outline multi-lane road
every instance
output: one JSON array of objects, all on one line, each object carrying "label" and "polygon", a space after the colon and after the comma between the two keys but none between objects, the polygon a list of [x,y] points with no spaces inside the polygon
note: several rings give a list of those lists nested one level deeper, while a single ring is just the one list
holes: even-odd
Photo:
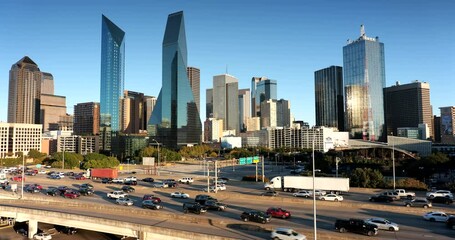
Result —
[{"label": "multi-lane road", "polygon": [[[89,180],[79,181],[66,178],[59,180],[48,179],[45,175],[31,177],[27,177],[27,183],[38,183],[44,187],[65,185],[69,187],[77,188],[80,183],[91,182],[95,187],[95,195],[78,199],[63,199],[59,197],[51,197],[37,193],[33,195],[26,193],[27,198],[33,196],[43,203],[48,199],[53,201],[58,200],[64,203],[57,205],[53,205],[36,203],[32,205],[27,201],[4,202],[2,203],[18,206],[24,206],[46,210],[51,210],[77,213],[114,219],[122,219],[126,221],[196,232],[201,232],[239,239],[263,239],[269,236],[268,230],[280,226],[293,228],[311,238],[313,226],[313,214],[312,201],[305,199],[297,199],[288,193],[282,193],[277,197],[267,197],[259,196],[262,191],[262,183],[246,183],[238,180],[243,176],[254,173],[255,167],[249,166],[235,167],[235,172],[232,166],[221,169],[221,175],[233,179],[228,183],[227,191],[214,194],[221,201],[228,205],[228,210],[224,212],[209,212],[203,215],[187,215],[200,220],[197,224],[190,221],[169,219],[169,214],[183,215],[182,208],[182,203],[189,200],[185,200],[170,198],[170,193],[174,191],[183,191],[189,193],[191,198],[202,193],[202,189],[206,187],[206,179],[202,178],[204,171],[200,165],[179,165],[162,169],[161,176],[151,176],[157,179],[179,178],[185,176],[197,178],[193,185],[181,185],[176,189],[152,189],[149,184],[140,181],[131,197],[136,203],[131,207],[116,206],[114,201],[106,198],[106,192],[120,189],[121,185],[111,184],[107,185]],[[368,203],[368,197],[379,190],[354,189],[345,195],[345,201],[341,203],[317,201],[317,224],[319,236],[331,236],[341,239],[364,239],[365,236],[349,233],[341,234],[334,231],[334,223],[336,219],[380,217],[385,217],[399,224],[401,230],[397,233],[380,231],[377,237],[381,239],[455,239],[455,230],[447,229],[444,224],[424,221],[422,215],[430,210],[415,208],[407,208],[398,202],[392,204]],[[272,206],[278,206],[291,211],[292,217],[288,220],[274,219],[268,224],[263,225],[258,223],[240,221],[239,217],[242,211],[250,209],[265,210]],[[131,209],[139,209],[143,194],[154,194],[163,200],[162,218],[153,212],[153,217],[146,214],[125,215]],[[268,177],[286,171],[276,166],[267,166],[265,172]],[[105,206],[101,208],[92,208],[88,205],[68,207],[64,204],[74,202],[95,204]],[[453,206],[437,205],[432,210],[441,210],[455,213]],[[106,208],[118,209],[118,211],[106,211]],[[139,180],[146,175],[137,174]],[[1,195],[10,193],[0,191]]]}]

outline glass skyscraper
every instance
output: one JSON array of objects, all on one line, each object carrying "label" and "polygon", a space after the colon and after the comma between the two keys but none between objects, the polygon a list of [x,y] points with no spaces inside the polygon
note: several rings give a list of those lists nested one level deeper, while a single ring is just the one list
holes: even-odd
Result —
[{"label": "glass skyscraper", "polygon": [[162,87],[149,123],[148,130],[151,142],[157,141],[166,147],[173,148],[178,148],[182,146],[198,144],[201,142],[202,128],[199,113],[187,74],[187,50],[183,11],[168,15],[168,18],[163,41],[162,56]]},{"label": "glass skyscraper", "polygon": [[277,81],[275,80],[268,79],[265,77],[253,77],[252,80],[251,94],[252,100],[252,113],[253,117],[260,117],[260,111],[261,103],[270,99],[272,99],[276,100],[277,98]]},{"label": "glass skyscraper", "polygon": [[124,86],[125,32],[122,30],[106,17],[102,15],[101,67],[100,109],[100,131],[102,132],[103,140],[103,145],[101,148],[104,150],[110,150],[110,133],[119,131],[120,125],[119,115],[120,113],[119,105],[123,94]]},{"label": "glass skyscraper", "polygon": [[343,85],[342,67],[338,66],[330,66],[330,67],[319,70],[315,72],[315,100],[316,122],[316,126],[337,127],[340,131],[344,131],[344,108]]},{"label": "glass skyscraper", "polygon": [[357,40],[349,41],[347,45],[343,47],[343,60],[344,80],[345,102],[345,110],[346,130],[350,132],[351,137],[356,138],[361,138],[365,140],[374,141],[382,140],[385,135],[384,122],[384,112],[383,89],[385,86],[384,44],[380,42],[378,37],[374,38],[367,37],[362,24],[361,29],[361,35]]}]

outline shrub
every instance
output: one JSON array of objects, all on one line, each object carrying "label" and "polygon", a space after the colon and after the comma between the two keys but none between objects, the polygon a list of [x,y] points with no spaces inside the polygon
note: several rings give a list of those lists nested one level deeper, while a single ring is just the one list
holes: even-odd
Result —
[{"label": "shrub", "polygon": [[[242,181],[254,181],[252,182],[256,181],[256,176],[254,175],[249,175],[247,176],[243,176]],[[262,182],[262,175],[258,175],[258,182]],[[266,177],[264,178],[265,182],[269,182],[269,179]]]},{"label": "shrub", "polygon": [[[424,191],[428,190],[428,186],[424,183],[416,179],[412,178],[403,178],[405,179],[400,179],[396,181],[396,188],[402,188],[410,190]],[[389,181],[386,183],[386,187],[388,188],[392,188],[393,186],[393,181]]]}]

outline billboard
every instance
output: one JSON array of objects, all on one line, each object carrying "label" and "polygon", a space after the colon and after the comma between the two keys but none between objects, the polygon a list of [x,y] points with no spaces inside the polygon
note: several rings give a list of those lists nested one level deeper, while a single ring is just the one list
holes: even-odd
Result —
[{"label": "billboard", "polygon": [[153,157],[143,157],[143,165],[146,166],[154,166],[155,164],[155,158]]}]

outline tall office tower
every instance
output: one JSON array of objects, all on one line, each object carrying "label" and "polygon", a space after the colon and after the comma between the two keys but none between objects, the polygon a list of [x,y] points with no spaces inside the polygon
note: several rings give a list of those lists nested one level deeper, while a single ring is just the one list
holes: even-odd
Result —
[{"label": "tall office tower", "polygon": [[207,118],[204,123],[204,141],[207,142],[218,142],[220,141],[222,136],[223,136],[223,119]]},{"label": "tall office tower", "polygon": [[101,77],[100,100],[100,123],[101,139],[102,143],[100,149],[108,151],[112,148],[110,143],[112,133],[118,132],[120,127],[120,121],[119,117],[120,111],[119,107],[124,88],[124,74],[125,52],[125,32],[123,31],[106,17],[102,14],[102,30],[101,53]]},{"label": "tall office tower", "polygon": [[120,131],[127,134],[135,134],[140,132],[140,130],[146,130],[143,124],[145,121],[146,116],[144,110],[145,106],[144,94],[137,92],[125,90],[123,98],[121,100],[121,122]]},{"label": "tall office tower", "polygon": [[319,70],[315,72],[315,100],[316,122],[316,126],[336,127],[341,131],[344,131],[344,105],[343,86],[342,67],[338,66],[330,66],[330,67]]},{"label": "tall office tower", "polygon": [[169,14],[163,41],[162,66],[162,87],[148,127],[150,138],[150,143],[157,141],[167,147],[175,149],[186,145],[201,144],[202,126],[197,108],[188,78],[187,73],[187,54],[185,29],[183,11]]},{"label": "tall office tower", "polygon": [[17,123],[38,124],[40,121],[40,105],[41,83],[41,72],[36,63],[27,56],[25,56],[17,62],[13,64],[9,73],[8,111],[8,123]]},{"label": "tall office tower", "polygon": [[277,98],[277,81],[275,80],[268,79],[265,77],[253,77],[252,82],[252,93],[251,91],[252,98],[252,102],[253,116],[260,117],[261,115],[260,111],[261,107],[261,103],[270,99],[272,99],[276,100]]},{"label": "tall office tower", "polygon": [[62,96],[59,96],[51,94],[43,94],[43,92],[40,96],[40,123],[43,124],[43,130],[44,132],[48,131],[55,130],[55,128],[58,124],[61,119],[61,117],[66,115],[66,97]]},{"label": "tall office tower", "polygon": [[439,116],[434,115],[433,118],[433,126],[434,142],[436,143],[440,143],[441,141],[441,117]]},{"label": "tall office tower", "polygon": [[156,97],[152,96],[144,96],[144,105],[145,103],[144,111],[145,111],[144,115],[146,116],[143,123],[143,127],[140,128],[146,130],[151,117],[153,111],[156,104]]},{"label": "tall office tower", "polygon": [[455,144],[455,130],[454,132],[455,126],[455,106],[449,106],[447,107],[440,107],[440,112],[441,124],[440,128],[441,132],[441,143],[446,144]]},{"label": "tall office tower", "polygon": [[54,81],[53,77],[51,73],[42,72],[41,83],[41,94],[47,94],[54,95]]},{"label": "tall office tower", "polygon": [[247,119],[251,117],[250,93],[250,89],[239,89],[238,99],[239,103],[239,124],[240,132],[245,132],[247,127]]},{"label": "tall office tower", "polygon": [[206,118],[212,118],[213,116],[213,89],[206,89]]},{"label": "tall office tower", "polygon": [[261,106],[260,111],[261,115],[260,119],[261,125],[261,130],[262,128],[273,127],[277,127],[277,100],[271,99],[264,101],[261,102]]},{"label": "tall office tower", "polygon": [[430,131],[428,138],[433,138],[432,108],[430,102],[430,83],[415,81],[411,83],[402,85],[398,82],[393,86],[384,88],[384,106],[387,134],[397,136],[397,128],[403,128],[410,127],[417,128],[419,124],[427,124]]},{"label": "tall office tower", "polygon": [[291,127],[292,124],[291,117],[290,102],[287,100],[281,99],[276,101],[276,110],[277,118],[276,116],[277,126],[280,127]]},{"label": "tall office tower", "polygon": [[196,101],[197,108],[200,114],[201,109],[200,108],[200,69],[195,67],[187,67],[187,73],[190,84],[194,97],[195,103]]},{"label": "tall office tower", "polygon": [[223,119],[224,130],[235,130],[236,135],[240,132],[239,121],[238,80],[233,76],[226,74],[222,74],[213,77],[213,117],[219,119]]},{"label": "tall office tower", "polygon": [[100,131],[100,125],[99,127],[100,119],[100,104],[96,102],[87,102],[85,103],[79,103],[74,106],[74,131],[73,131],[75,135],[98,135]]},{"label": "tall office tower", "polygon": [[356,138],[373,141],[383,140],[385,138],[383,89],[385,85],[384,44],[380,42],[378,37],[374,38],[370,38],[366,36],[363,25],[361,25],[361,36],[355,41],[348,40],[348,44],[343,47],[343,62],[345,97],[345,118],[346,131],[350,132],[351,137]]}]

